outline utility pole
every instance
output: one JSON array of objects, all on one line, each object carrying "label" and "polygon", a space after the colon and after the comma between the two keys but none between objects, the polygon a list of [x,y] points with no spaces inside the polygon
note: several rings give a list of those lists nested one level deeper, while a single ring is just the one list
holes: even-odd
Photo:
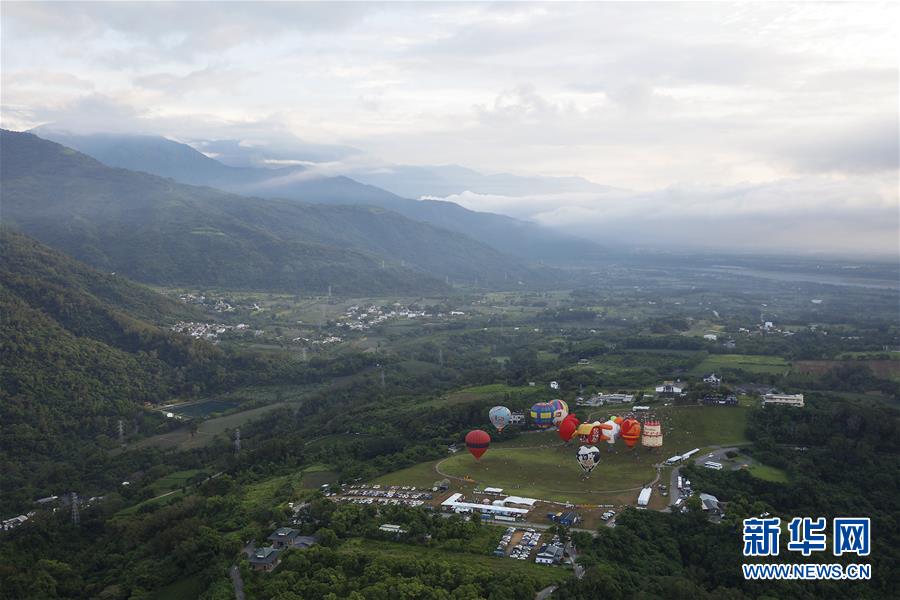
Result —
[{"label": "utility pole", "polygon": [[385,379],[385,371],[383,366],[381,367],[380,376],[380,381],[381,387],[383,390],[386,386]]},{"label": "utility pole", "polygon": [[440,366],[443,367],[444,363],[443,356],[442,348],[439,347],[438,352],[438,361]]},{"label": "utility pole", "polygon": [[241,447],[241,443],[240,430],[238,427],[235,431],[234,443],[234,447],[235,455],[239,454]]}]

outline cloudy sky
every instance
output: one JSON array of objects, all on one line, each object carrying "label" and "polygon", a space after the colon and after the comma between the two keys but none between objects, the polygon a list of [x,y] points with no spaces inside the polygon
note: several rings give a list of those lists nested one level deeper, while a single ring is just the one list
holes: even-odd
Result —
[{"label": "cloudy sky", "polygon": [[352,170],[387,164],[460,164],[483,171],[535,175],[577,175],[618,189],[608,193],[550,194],[508,197],[466,193],[451,198],[471,208],[499,211],[603,239],[641,238],[695,245],[737,244],[741,247],[896,253],[898,242],[898,8],[891,4],[731,3],[393,3],[268,4],[216,3],[2,3],[2,125],[19,130],[47,123],[74,130],[156,133],[182,140],[233,139],[288,148],[296,141],[353,146],[363,151],[330,168]]}]

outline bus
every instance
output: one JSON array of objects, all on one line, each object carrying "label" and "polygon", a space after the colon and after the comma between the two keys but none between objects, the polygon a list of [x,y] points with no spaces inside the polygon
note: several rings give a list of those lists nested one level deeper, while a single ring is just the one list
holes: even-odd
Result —
[{"label": "bus", "polygon": [[722,470],[724,466],[720,463],[715,462],[711,461],[707,461],[704,463],[704,467],[711,469],[718,470]]}]

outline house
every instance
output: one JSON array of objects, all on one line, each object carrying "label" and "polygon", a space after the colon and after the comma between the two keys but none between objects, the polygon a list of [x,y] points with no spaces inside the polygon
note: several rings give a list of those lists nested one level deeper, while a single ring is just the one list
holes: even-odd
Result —
[{"label": "house", "polygon": [[579,359],[578,364],[578,365],[583,366],[590,365],[590,360],[586,359],[587,358],[585,358]]},{"label": "house", "polygon": [[271,534],[267,539],[271,542],[273,547],[277,549],[283,549],[293,547],[296,539],[300,532],[295,529],[287,527],[281,527]]},{"label": "house", "polygon": [[379,530],[386,533],[390,533],[398,536],[407,533],[407,530],[403,529],[400,525],[392,524],[383,524],[379,526]]},{"label": "house", "polygon": [[681,385],[671,381],[666,381],[661,385],[656,387],[655,391],[658,396],[672,397],[682,393],[683,389]]},{"label": "house", "polygon": [[718,387],[722,381],[721,377],[719,377],[714,373],[703,376],[703,382],[709,385],[714,387]]},{"label": "house", "polygon": [[779,405],[797,407],[804,407],[804,394],[796,394],[792,395],[786,394],[767,393],[763,396],[762,405],[763,407],[771,405]]},{"label": "house", "polygon": [[736,396],[732,394],[725,396],[718,394],[713,394],[711,395],[707,394],[699,402],[705,405],[720,405],[735,406],[738,404],[738,400]]},{"label": "house", "polygon": [[265,547],[257,548],[253,554],[249,557],[249,563],[254,570],[267,572],[275,569],[280,563],[280,556],[282,551],[271,546]]},{"label": "house", "polygon": [[721,513],[721,507],[720,503],[716,497],[712,495],[704,493],[700,493],[699,496],[702,506],[702,510],[717,513]]},{"label": "house", "polygon": [[548,514],[548,518],[552,521],[568,527],[576,525],[582,518],[576,513],[572,511],[566,511],[568,512],[550,513]]},{"label": "house", "polygon": [[717,339],[717,335],[715,334],[703,334],[703,339],[710,341],[716,341]]},{"label": "house", "polygon": [[539,564],[559,564],[563,558],[564,550],[562,546],[557,544],[547,546],[536,555],[535,562]]}]

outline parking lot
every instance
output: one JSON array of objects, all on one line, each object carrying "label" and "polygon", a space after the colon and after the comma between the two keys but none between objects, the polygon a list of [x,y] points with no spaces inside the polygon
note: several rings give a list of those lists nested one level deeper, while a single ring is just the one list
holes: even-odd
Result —
[{"label": "parking lot", "polygon": [[343,488],[342,492],[333,499],[360,504],[383,504],[419,507],[435,498],[431,490],[419,489],[414,486],[384,486],[376,484],[372,485],[353,484]]},{"label": "parking lot", "polygon": [[508,527],[502,537],[494,553],[498,556],[506,556],[513,559],[520,560],[528,560],[535,550],[540,547],[541,532],[535,530],[531,528],[524,529],[513,527]]}]

